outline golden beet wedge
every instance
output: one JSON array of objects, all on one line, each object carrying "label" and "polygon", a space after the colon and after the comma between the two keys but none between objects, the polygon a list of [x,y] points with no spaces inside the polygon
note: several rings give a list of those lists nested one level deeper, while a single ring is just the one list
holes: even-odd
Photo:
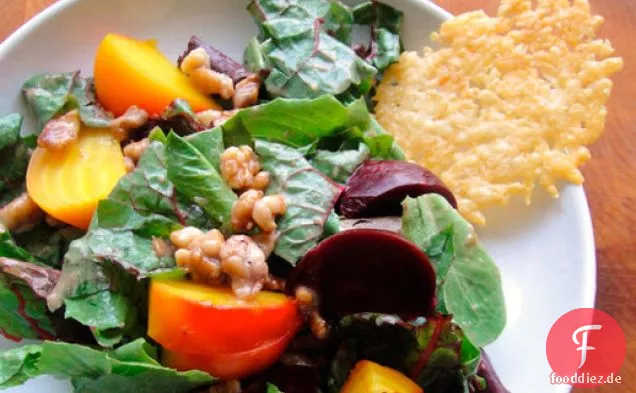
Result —
[{"label": "golden beet wedge", "polygon": [[162,352],[164,364],[169,367],[174,368],[180,371],[197,370],[205,371],[218,378],[226,380],[239,379],[256,374],[266,369],[276,362],[284,351],[294,335],[294,331],[289,334],[280,338],[266,342],[248,351],[240,352],[233,352],[225,354],[220,353],[202,354],[195,354],[165,350]]},{"label": "golden beet wedge", "polygon": [[[230,358],[234,355],[239,358],[242,353],[246,353],[258,363],[271,358],[268,353],[280,354],[298,329],[301,323],[297,313],[297,306],[294,300],[280,293],[261,291],[251,300],[242,300],[236,297],[229,288],[203,285],[182,279],[178,280],[152,279],[149,298],[148,335],[166,349],[181,356],[172,356],[176,364],[185,365],[202,361],[207,362],[207,369],[212,369],[215,365],[211,363],[216,359]],[[250,355],[251,350],[259,353]]]},{"label": "golden beet wedge", "polygon": [[27,173],[27,189],[30,196],[46,213],[59,220],[82,229],[87,229],[99,201],[107,197],[117,183],[126,173],[123,154],[119,143],[108,130],[82,128],[77,141],[60,151],[47,150],[40,147],[36,148],[31,157]]},{"label": "golden beet wedge", "polygon": [[94,63],[94,79],[96,94],[99,101],[105,108],[118,116],[123,114],[130,106],[135,105],[145,110],[151,115],[159,115],[175,99],[180,98],[187,101],[195,112],[210,109],[219,109],[218,105],[210,98],[199,92],[186,75],[181,72],[175,64],[163,55],[152,41],[143,41],[115,34],[107,34],[99,45]]},{"label": "golden beet wedge", "polygon": [[357,362],[354,368],[340,393],[423,393],[423,389],[408,377],[397,371],[366,360]]}]

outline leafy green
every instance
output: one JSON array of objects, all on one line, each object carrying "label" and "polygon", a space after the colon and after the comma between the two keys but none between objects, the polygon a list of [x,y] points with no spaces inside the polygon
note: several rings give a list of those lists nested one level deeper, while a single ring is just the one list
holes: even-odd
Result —
[{"label": "leafy green", "polygon": [[209,216],[226,229],[231,228],[231,209],[237,197],[222,178],[211,162],[207,160],[205,156],[190,143],[174,133],[170,133],[167,139],[166,150],[167,170],[168,178],[179,192],[188,197],[203,208]]},{"label": "leafy green", "polygon": [[329,215],[325,223],[323,233],[323,238],[326,238],[340,232],[341,231],[340,220],[339,216],[332,210]]},{"label": "leafy green", "polygon": [[267,388],[266,393],[284,393],[274,385],[270,383],[267,383]]},{"label": "leafy green", "polygon": [[312,98],[327,94],[337,95],[350,91],[357,97],[370,90],[377,70],[362,59],[349,47],[323,31],[320,19],[313,20],[284,18],[279,18],[264,22],[262,26],[269,40],[262,43],[260,49],[271,68],[265,82],[266,89],[273,97],[304,98]]},{"label": "leafy green", "polygon": [[334,152],[325,150],[317,150],[310,160],[311,165],[322,173],[338,183],[344,183],[357,168],[361,164],[370,157],[370,149],[364,144],[360,144],[357,150],[347,150]]},{"label": "leafy green", "polygon": [[365,132],[362,137],[362,141],[369,147],[373,158],[384,159],[405,160],[406,158],[404,153],[394,140],[392,136],[386,132],[373,116],[370,122],[370,127]]},{"label": "leafy green", "polygon": [[[190,203],[185,197],[176,191],[174,186],[168,179],[166,148],[161,142],[153,141],[145,151],[139,163],[136,170],[122,178],[108,197],[109,204],[101,209],[109,208],[108,214],[101,215],[100,226],[109,228],[132,229],[153,228],[161,233],[171,230],[169,222],[192,225],[201,227],[209,225],[208,219],[199,207]],[[158,227],[167,227],[162,229]]]},{"label": "leafy green", "polygon": [[263,169],[271,173],[271,182],[266,194],[282,194],[286,200],[287,210],[284,216],[278,220],[278,228],[279,234],[274,253],[294,265],[322,237],[325,223],[328,218],[341,191],[339,187],[329,179],[312,167],[302,154],[295,149],[279,144],[258,140],[255,145],[257,153],[260,157]]},{"label": "leafy green", "polygon": [[363,100],[357,100],[348,105],[344,105],[332,96],[326,95],[315,99],[287,99],[279,98],[265,104],[243,109],[220,127],[223,132],[224,146],[229,146],[253,143],[253,139],[262,139],[295,147],[302,147],[316,143],[325,137],[336,137],[342,139],[355,132],[369,128],[370,116]]},{"label": "leafy green", "polygon": [[163,144],[167,143],[167,137],[163,131],[160,126],[154,126],[156,127],[152,128],[148,134],[148,137],[149,141],[154,142],[159,142]]},{"label": "leafy green", "polygon": [[16,112],[0,117],[0,167],[3,171],[0,175],[0,206],[10,201],[21,193],[24,189],[24,180],[30,156],[29,148],[20,136],[20,131],[23,119],[21,115]]},{"label": "leafy green", "polygon": [[428,194],[415,199],[407,198],[403,204],[402,231],[403,235],[429,254],[437,275],[438,283],[437,297],[445,313],[452,314],[455,322],[461,327],[472,342],[479,346],[484,346],[494,341],[502,331],[506,322],[506,313],[500,274],[496,265],[477,241],[476,235],[472,226],[458,214],[444,198],[435,194]]},{"label": "leafy green", "polygon": [[[135,277],[127,273],[110,261],[109,256],[97,256],[91,248],[91,230],[86,236],[73,242],[65,257],[61,277],[53,291],[47,297],[47,304],[53,312],[65,304],[65,318],[71,318],[90,328],[98,343],[105,347],[111,347],[117,344],[137,328],[138,316],[145,310],[145,285],[136,281]],[[108,247],[107,243],[101,247]]]},{"label": "leafy green", "polygon": [[[54,268],[60,268],[65,254],[69,247],[71,242],[83,235],[83,231],[70,226],[52,227],[45,223],[42,223],[29,231],[15,234],[15,243],[24,249],[29,255],[33,257],[39,262]],[[33,260],[20,257],[16,257],[19,259],[34,262]]]},{"label": "leafy green", "polygon": [[[359,97],[369,92],[378,71],[382,71],[398,59],[403,47],[401,36],[403,13],[391,6],[375,1],[360,4],[352,10],[339,1],[319,0],[252,0],[248,7],[261,33],[249,42],[244,53],[245,64],[250,71],[267,75],[264,86],[272,97],[309,98],[324,94]],[[369,27],[369,44],[357,43],[352,47],[348,46],[354,37],[360,36],[353,29],[354,25]]]},{"label": "leafy green", "polygon": [[91,127],[109,127],[113,117],[99,106],[93,92],[94,88],[92,80],[82,78],[79,71],[71,72],[38,74],[25,81],[22,88],[26,101],[40,126],[39,133],[46,123],[53,118],[73,109],[79,109],[81,119],[84,124]]},{"label": "leafy green", "polygon": [[315,20],[320,19],[324,21],[323,29],[337,39],[345,43],[349,41],[353,23],[353,17],[350,8],[338,1],[320,0],[290,0],[283,2],[275,0],[252,0],[247,7],[257,23],[261,24],[266,21],[279,18],[291,18],[299,20]]},{"label": "leafy green", "polygon": [[33,255],[23,248],[17,245],[15,241],[11,235],[9,231],[4,231],[0,230],[0,257],[4,257],[31,262],[37,262],[37,259]]},{"label": "leafy green", "polygon": [[363,359],[369,360],[397,370],[414,378],[427,393],[467,392],[469,378],[473,376],[475,371],[473,364],[479,362],[479,350],[463,334],[460,329],[447,318],[435,318],[409,324],[394,316],[389,315],[362,313],[343,318],[334,335],[340,342],[338,349],[331,363],[327,383],[327,391],[334,393],[339,392],[356,362]]},{"label": "leafy green", "polygon": [[0,151],[6,147],[12,146],[16,144],[20,139],[20,130],[23,119],[22,115],[18,113],[12,113],[7,115],[0,117]]},{"label": "leafy green", "polygon": [[154,393],[160,387],[162,393],[186,393],[211,383],[215,380],[207,374],[199,371],[180,372],[162,366],[157,360],[156,349],[140,338],[113,351],[100,351],[78,345],[59,342],[47,342],[37,345],[30,345],[10,350],[0,354],[0,389],[19,385],[32,378],[42,375],[51,375],[61,378],[71,378],[76,393]]},{"label": "leafy green", "polygon": [[102,108],[99,104],[95,95],[95,90],[93,78],[82,78],[78,71],[72,91],[72,99],[76,100],[80,115],[81,120],[86,126],[96,128],[107,128],[111,126],[113,118],[111,114]]},{"label": "leafy green", "polygon": [[200,132],[185,137],[185,140],[188,142],[203,155],[206,160],[210,162],[217,172],[220,172],[220,157],[224,150],[225,149],[223,141],[223,131],[219,128]]},{"label": "leafy green", "polygon": [[49,339],[55,337],[56,333],[46,303],[43,298],[54,285],[59,275],[59,271],[14,259],[11,252],[6,252],[8,247],[1,247],[0,252],[0,333],[13,340],[18,341],[23,338],[32,339]]},{"label": "leafy green", "polygon": [[369,47],[363,55],[366,61],[374,65],[378,70],[382,71],[391,64],[397,61],[403,49],[403,45],[400,35],[402,30],[403,20],[403,13],[389,5],[375,1],[359,4],[353,10],[353,14],[355,23],[361,25],[369,25],[371,38]]},{"label": "leafy green", "polygon": [[212,223],[202,210],[177,191],[168,178],[166,147],[161,142],[153,141],[145,151],[136,169],[122,178],[106,200],[100,202],[88,231],[82,238],[74,241],[65,256],[60,282],[47,298],[50,309],[55,310],[66,304],[66,317],[74,319],[90,327],[99,343],[104,346],[114,346],[127,335],[135,336],[139,321],[145,309],[145,284],[137,281],[157,272],[169,271],[176,267],[172,254],[165,255],[155,250],[154,244],[165,242],[170,233],[185,224],[206,228]]},{"label": "leafy green", "polygon": [[248,43],[244,51],[244,59],[245,67],[251,72],[259,74],[268,72],[271,66],[264,52],[272,44],[272,40],[265,41],[262,45],[257,36],[253,36]]}]

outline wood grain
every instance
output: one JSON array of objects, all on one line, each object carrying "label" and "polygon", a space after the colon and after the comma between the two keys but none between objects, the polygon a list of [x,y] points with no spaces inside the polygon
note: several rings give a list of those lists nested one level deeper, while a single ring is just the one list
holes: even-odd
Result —
[{"label": "wood grain", "polygon": [[[590,0],[595,13],[604,15],[606,22],[601,32],[602,36],[611,40],[617,51],[625,60],[625,69],[614,78],[615,86],[609,105],[609,114],[605,136],[591,148],[594,159],[583,168],[587,180],[585,186],[594,222],[598,264],[598,282],[597,307],[607,312],[616,318],[626,333],[628,345],[627,359],[620,374],[625,382],[621,385],[609,385],[593,389],[574,390],[578,393],[588,392],[593,393],[630,393],[635,391],[636,365],[636,158],[636,138],[632,139],[636,128],[636,53],[634,46],[636,32],[636,0]],[[56,0],[0,0],[0,36],[2,40],[22,24]],[[480,8],[491,14],[495,13],[498,2],[494,0],[437,0],[438,4],[455,14]]]}]

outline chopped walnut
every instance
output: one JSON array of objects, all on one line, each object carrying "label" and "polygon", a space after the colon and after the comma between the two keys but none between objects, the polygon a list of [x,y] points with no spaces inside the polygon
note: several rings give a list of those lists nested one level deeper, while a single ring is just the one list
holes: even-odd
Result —
[{"label": "chopped walnut", "polygon": [[187,75],[191,74],[195,70],[202,67],[206,68],[210,68],[210,58],[207,52],[202,48],[198,48],[189,52],[183,59],[180,66],[181,71]]},{"label": "chopped walnut", "polygon": [[173,231],[170,235],[170,239],[173,244],[179,248],[187,248],[194,239],[202,235],[204,233],[199,229],[195,227],[189,226],[176,231]]},{"label": "chopped walnut", "polygon": [[223,278],[221,274],[221,264],[219,258],[222,246],[224,242],[224,238],[221,232],[215,229],[204,233],[196,227],[186,227],[171,233],[170,238],[171,242],[179,249],[174,254],[178,266],[187,270],[195,281],[204,282],[214,284],[221,282]]},{"label": "chopped walnut", "polygon": [[204,110],[196,113],[196,117],[198,122],[202,124],[205,127],[209,127],[214,126],[215,121],[216,121],[222,117],[224,111],[212,109],[207,109],[209,110]]},{"label": "chopped walnut", "polygon": [[311,331],[317,338],[321,340],[326,338],[329,331],[329,327],[327,323],[320,315],[316,310],[309,315],[309,326]]},{"label": "chopped walnut", "polygon": [[116,138],[120,141],[128,139],[130,131],[144,125],[148,120],[148,113],[144,110],[134,105],[129,107],[124,114],[111,121],[111,127]]},{"label": "chopped walnut", "polygon": [[171,256],[173,253],[172,247],[170,245],[167,241],[161,238],[157,237],[152,237],[152,245],[153,251],[156,256],[160,258]]},{"label": "chopped walnut", "polygon": [[[259,159],[250,146],[244,145],[238,147],[233,146],[226,149],[221,155],[221,174],[223,178],[233,190],[243,190],[253,188],[255,180],[261,170]],[[263,182],[262,179],[258,181]]]},{"label": "chopped walnut", "polygon": [[137,163],[147,148],[150,144],[150,141],[147,137],[136,142],[132,142],[128,144],[123,148],[123,152],[124,156],[130,159],[135,163]]},{"label": "chopped walnut", "polygon": [[284,279],[274,276],[270,274],[271,275],[268,275],[264,282],[264,288],[271,291],[283,292],[285,290],[286,282]]},{"label": "chopped walnut", "polygon": [[286,205],[284,197],[280,195],[263,196],[263,191],[251,189],[240,195],[239,199],[233,204],[231,215],[232,228],[236,232],[247,232],[253,229],[255,222],[262,231],[267,234],[273,232],[276,228],[276,216],[284,214],[286,210]]},{"label": "chopped walnut", "polygon": [[252,217],[261,230],[268,233],[274,231],[277,227],[275,219],[276,215],[283,215],[286,210],[286,203],[284,197],[281,195],[269,195],[257,200],[253,207]]},{"label": "chopped walnut", "polygon": [[30,229],[39,223],[43,216],[43,212],[35,202],[30,198],[29,194],[25,192],[1,208],[0,209],[0,225],[8,230],[15,232],[21,232]]},{"label": "chopped walnut", "polygon": [[261,83],[261,77],[257,74],[251,74],[239,82],[238,82],[235,88],[235,93],[233,97],[233,104],[235,108],[243,108],[254,105],[257,102]]},{"label": "chopped walnut", "polygon": [[299,286],[295,291],[295,297],[298,303],[298,305],[301,309],[301,311],[305,310],[309,307],[312,308],[316,308],[317,306],[316,296],[313,290],[303,286]]},{"label": "chopped walnut", "polygon": [[206,68],[200,68],[193,71],[190,75],[190,80],[192,81],[199,91],[206,95],[211,95],[216,94],[220,96],[224,99],[231,99],[235,92],[232,79],[226,75],[220,73]]},{"label": "chopped walnut", "polygon": [[265,255],[266,259],[270,256],[274,249],[279,236],[279,232],[273,231],[269,233],[261,232],[252,236],[252,238],[261,249]]},{"label": "chopped walnut", "polygon": [[207,110],[201,111],[196,114],[197,120],[205,127],[209,127],[213,126],[216,127],[221,125],[234,116],[239,110],[227,110],[221,111],[219,110],[209,109]]},{"label": "chopped walnut", "polygon": [[136,168],[136,164],[132,159],[128,157],[124,157],[124,162],[125,168],[127,173],[133,172]]},{"label": "chopped walnut", "polygon": [[246,232],[252,230],[254,226],[254,221],[252,218],[253,209],[257,201],[263,198],[263,192],[258,190],[248,190],[240,195],[239,199],[233,204],[231,212],[231,219],[232,227],[235,232]]},{"label": "chopped walnut", "polygon": [[182,72],[187,75],[200,92],[207,95],[217,94],[226,99],[232,98],[234,94],[234,85],[232,79],[226,75],[212,70],[210,66],[210,58],[207,52],[202,48],[197,48],[186,55],[183,60],[180,67]]},{"label": "chopped walnut", "polygon": [[63,115],[48,121],[45,126],[42,132],[37,139],[38,146],[45,149],[54,150],[61,150],[74,143],[78,140],[78,136],[80,131],[81,122],[78,110],[72,110]]},{"label": "chopped walnut", "polygon": [[327,323],[320,315],[318,311],[318,301],[317,296],[313,290],[303,286],[301,286],[295,289],[295,297],[301,314],[305,315],[309,323],[309,326],[312,332],[317,338],[322,339],[326,338],[329,330],[329,327]]},{"label": "chopped walnut", "polygon": [[265,171],[260,171],[254,178],[252,186],[252,188],[259,190],[264,190],[268,187],[270,180],[270,176],[269,172]]},{"label": "chopped walnut", "polygon": [[250,237],[243,235],[232,235],[222,246],[220,255],[221,259],[221,268],[230,278],[232,289],[235,295],[241,298],[247,298],[253,296],[261,290],[264,282],[268,275],[268,266],[265,260],[265,256],[263,252],[259,247]]}]

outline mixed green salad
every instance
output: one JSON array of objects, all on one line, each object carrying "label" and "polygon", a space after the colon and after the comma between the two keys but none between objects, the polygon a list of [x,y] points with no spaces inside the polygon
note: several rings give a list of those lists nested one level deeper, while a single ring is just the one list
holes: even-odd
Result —
[{"label": "mixed green salad", "polygon": [[92,78],[75,71],[35,75],[24,83],[21,93],[37,127],[23,130],[21,113],[0,116],[0,332],[11,341],[42,340],[0,353],[0,388],[10,388],[42,374],[69,379],[77,393],[298,392],[390,392],[403,393],[506,392],[482,348],[496,340],[505,326],[506,314],[499,270],[478,241],[472,226],[457,213],[454,196],[434,174],[410,162],[373,116],[372,90],[384,71],[402,53],[402,11],[375,1],[351,8],[335,0],[252,0],[247,7],[260,31],[247,45],[242,65],[194,35],[177,63],[162,56],[155,43],[109,33],[99,45]]}]

